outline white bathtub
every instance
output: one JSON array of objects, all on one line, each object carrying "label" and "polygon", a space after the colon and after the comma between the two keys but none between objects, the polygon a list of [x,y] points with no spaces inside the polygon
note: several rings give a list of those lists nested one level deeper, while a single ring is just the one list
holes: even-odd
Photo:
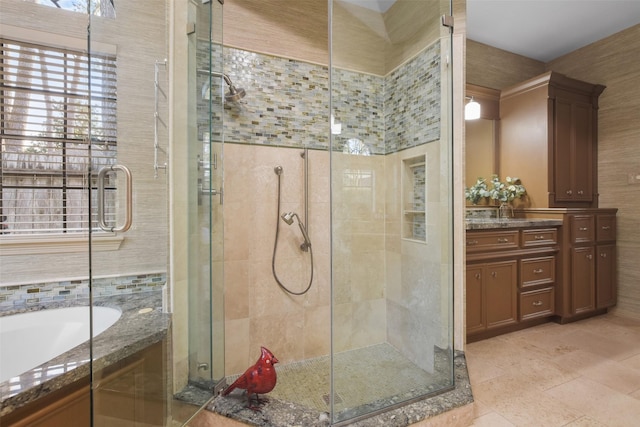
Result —
[{"label": "white bathtub", "polygon": [[[0,317],[0,383],[1,383],[32,369],[81,344],[89,339],[89,306],[44,310]],[[93,306],[93,315],[94,337],[103,332],[117,321],[122,314],[120,310],[112,308]]]}]

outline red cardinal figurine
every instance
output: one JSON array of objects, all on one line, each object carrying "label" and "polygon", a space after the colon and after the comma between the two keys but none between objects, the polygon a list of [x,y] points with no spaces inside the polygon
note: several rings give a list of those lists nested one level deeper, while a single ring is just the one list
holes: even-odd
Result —
[{"label": "red cardinal figurine", "polygon": [[236,381],[223,391],[222,395],[226,396],[232,391],[237,388],[246,389],[248,402],[247,407],[253,410],[259,411],[260,409],[251,405],[251,396],[255,393],[258,405],[262,403],[257,395],[268,393],[275,387],[277,379],[276,371],[274,365],[279,361],[266,347],[261,347],[261,355],[258,361],[252,366],[247,369]]}]

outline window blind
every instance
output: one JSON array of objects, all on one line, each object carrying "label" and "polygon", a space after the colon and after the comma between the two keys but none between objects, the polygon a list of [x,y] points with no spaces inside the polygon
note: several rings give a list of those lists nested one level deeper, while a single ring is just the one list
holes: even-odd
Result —
[{"label": "window blind", "polygon": [[[100,168],[115,163],[117,151],[116,96],[116,57],[108,55],[89,55],[83,52],[44,46],[0,38],[0,225],[2,234],[39,233],[62,233],[87,231],[90,223],[96,228],[96,201],[92,200],[92,212],[88,211],[89,197],[95,198],[95,191],[89,191],[89,187],[95,188],[95,179]],[[110,177],[111,182],[107,182],[106,209],[108,222],[114,223],[115,207],[115,177]]]}]

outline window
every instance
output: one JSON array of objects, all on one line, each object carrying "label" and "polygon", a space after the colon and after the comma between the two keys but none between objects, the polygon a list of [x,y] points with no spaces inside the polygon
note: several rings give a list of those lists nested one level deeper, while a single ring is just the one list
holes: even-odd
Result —
[{"label": "window", "polygon": [[[93,228],[97,227],[95,201],[91,203],[93,212],[89,215],[88,185],[95,189],[95,179],[100,168],[115,163],[117,143],[116,136],[116,59],[110,55],[98,55],[9,40],[0,38],[0,222],[0,234],[70,233],[88,230],[90,216]],[[107,220],[113,220],[115,209],[115,177],[109,177],[106,184],[107,190],[105,201]]]},{"label": "window", "polygon": [[23,0],[25,1],[53,7],[60,9],[106,17],[115,18],[114,0]]}]

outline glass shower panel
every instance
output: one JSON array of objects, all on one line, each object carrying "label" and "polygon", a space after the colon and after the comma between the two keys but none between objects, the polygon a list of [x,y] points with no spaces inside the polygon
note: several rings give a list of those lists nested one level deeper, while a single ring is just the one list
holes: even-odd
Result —
[{"label": "glass shower panel", "polygon": [[357,6],[352,2],[333,0],[331,4],[331,101],[332,137],[331,141],[332,229],[332,418],[334,423],[345,423],[453,388],[452,256],[451,194],[452,190],[450,79],[450,30],[441,23],[442,15],[450,15],[450,2],[435,0],[399,1],[384,10]]},{"label": "glass shower panel", "polygon": [[[111,328],[91,340],[91,369],[92,426],[167,425],[171,414],[170,318],[168,300],[169,288],[169,174],[164,165],[168,163],[169,83],[166,59],[168,55],[168,3],[137,1],[90,1],[86,3],[88,12],[90,110],[88,124],[91,161],[90,177],[92,214],[98,208],[92,219],[90,238],[90,296],[93,307],[106,306],[122,311],[120,317]],[[102,163],[106,149],[117,152],[115,162]],[[101,321],[94,308],[92,319],[94,329],[100,326]]]},{"label": "glass shower panel", "polygon": [[190,99],[189,104],[195,107],[194,113],[188,118],[191,124],[188,145],[190,166],[188,170],[190,185],[197,189],[195,197],[189,199],[189,232],[192,237],[189,242],[189,383],[202,396],[197,403],[202,404],[212,396],[211,391],[224,376],[223,272],[222,171],[222,99],[220,94],[223,86],[221,37],[222,33],[222,6],[218,1],[200,2],[194,10],[195,32],[190,35],[189,70],[190,88],[189,93]]}]

